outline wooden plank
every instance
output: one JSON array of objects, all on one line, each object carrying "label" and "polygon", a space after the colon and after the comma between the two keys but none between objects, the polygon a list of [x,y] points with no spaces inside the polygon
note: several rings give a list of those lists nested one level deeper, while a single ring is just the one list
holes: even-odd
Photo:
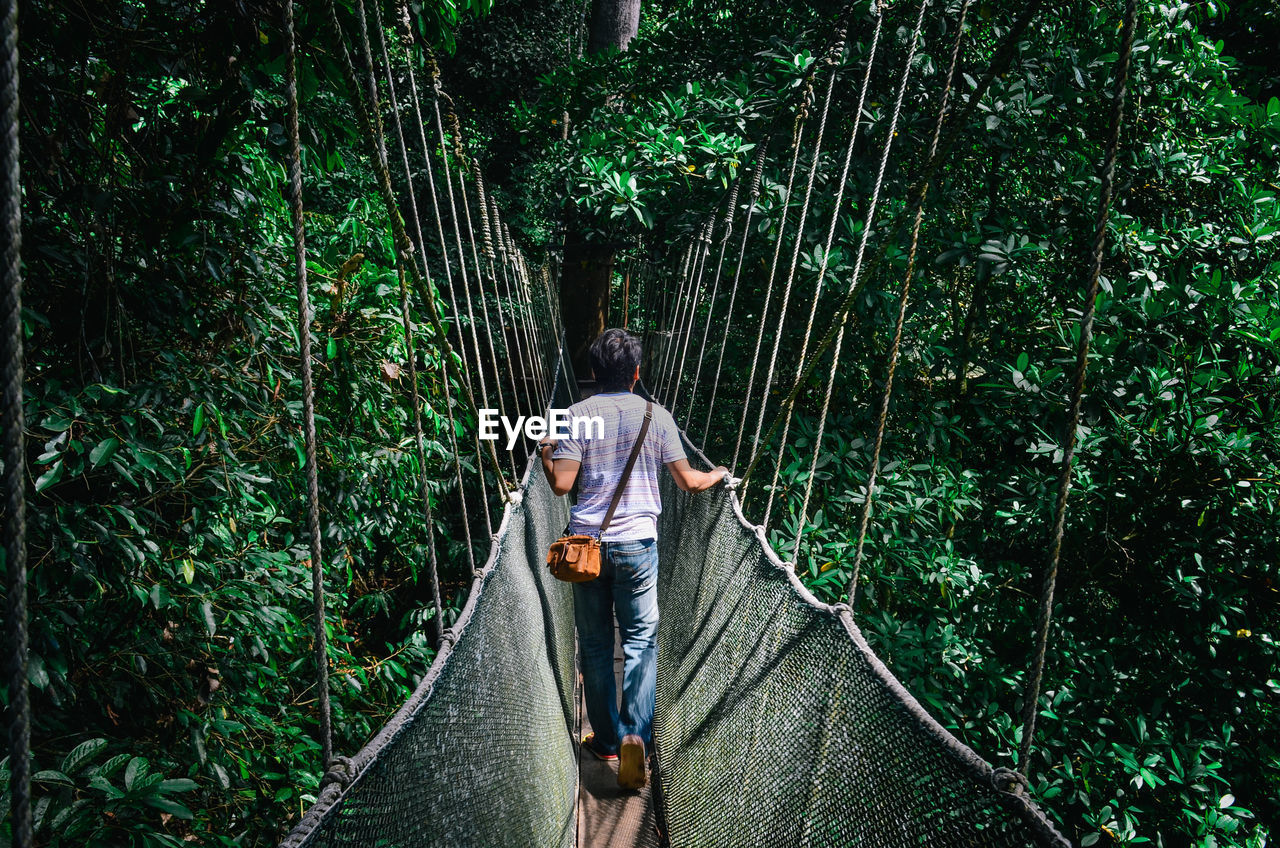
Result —
[{"label": "wooden plank", "polygon": [[[603,762],[580,746],[579,753],[578,848],[593,848],[597,846],[645,848],[660,848],[660,844],[650,782],[640,791],[621,789],[617,783],[618,761]],[[579,683],[578,739],[591,732],[582,695],[582,687]],[[622,688],[623,657],[615,629],[615,673],[618,693]]]}]

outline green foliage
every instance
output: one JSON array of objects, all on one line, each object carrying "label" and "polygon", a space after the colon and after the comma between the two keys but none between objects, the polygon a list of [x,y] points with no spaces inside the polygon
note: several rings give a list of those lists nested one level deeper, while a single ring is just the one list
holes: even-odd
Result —
[{"label": "green foliage", "polygon": [[[117,2],[23,17],[24,195],[28,372],[26,407],[31,474],[29,536],[36,835],[40,845],[272,844],[314,799],[321,772],[314,689],[310,568],[304,507],[302,404],[291,216],[284,199],[282,42],[273,10],[243,8],[232,16],[188,4]],[[409,694],[432,660],[430,589],[419,581],[432,528],[444,563],[466,563],[453,486],[435,483],[436,527],[424,525],[404,365],[407,355],[387,220],[327,58],[317,41],[315,56],[302,56],[305,186],[331,675],[337,750],[354,751]],[[443,365],[429,328],[415,328],[432,479],[452,480],[452,444],[445,425]],[[469,578],[464,564],[441,574],[455,610]],[[461,10],[418,6],[419,14],[456,16]]]},{"label": "green foliage", "polygon": [[[1274,175],[1280,171],[1280,101],[1255,102],[1237,92],[1243,78],[1221,45],[1197,34],[1206,21],[1194,8],[1151,4],[1142,12],[1102,283],[1046,680],[1030,770],[1035,794],[1081,845],[1262,846],[1280,812],[1280,725],[1274,708],[1280,664],[1280,537],[1280,269],[1274,244],[1280,218]],[[915,283],[856,612],[864,629],[898,676],[944,724],[986,756],[1013,764],[1022,731],[1017,723],[1063,440],[1064,413],[1078,335],[1076,318],[1091,229],[1117,10],[1093,7],[1081,21],[1044,23],[1027,38],[1020,61],[987,94],[955,160],[931,193],[922,250],[931,260]],[[857,302],[853,347],[837,381],[836,396],[862,399],[828,421],[799,571],[820,598],[841,600],[849,580],[888,333],[895,315],[904,257],[891,250],[885,271]],[[816,389],[804,394],[796,434],[782,462],[784,518],[773,539],[790,553],[821,398]],[[854,232],[840,231],[831,277],[845,280]],[[789,326],[781,349],[795,351],[800,327]],[[909,170],[914,139],[897,158]],[[900,181],[887,188],[891,214]],[[907,127],[926,126],[909,112]],[[938,84],[924,71],[921,87]]]},{"label": "green foliage", "polygon": [[[32,659],[38,840],[43,844],[270,844],[313,798],[320,782],[314,708],[290,221],[282,199],[282,59],[274,8],[117,0],[23,15],[23,158],[31,489]],[[1280,265],[1277,260],[1280,92],[1266,58],[1276,14],[1266,3],[1143,4],[1052,641],[1032,769],[1034,794],[1079,844],[1262,848],[1277,820],[1280,579]],[[987,758],[1010,766],[1059,454],[1110,85],[1118,10],[1111,4],[1050,12],[1033,27],[1009,72],[996,81],[932,191],[856,615],[902,682],[943,722]],[[774,236],[797,217],[784,172],[799,96],[843,5],[652,0],[629,52],[580,57],[582,5],[574,0],[499,5],[410,3],[419,37],[457,53],[441,62],[472,147],[523,234],[552,244],[566,222],[608,243],[642,238],[655,255],[698,228],[769,138],[771,151],[742,268],[730,345],[720,392],[745,383],[757,334],[777,321],[761,312]],[[404,697],[429,663],[426,540],[400,368],[406,357],[386,218],[347,109],[323,24],[298,8],[306,51],[300,70],[333,683],[339,750],[353,750]],[[896,245],[857,303],[818,464],[799,572],[821,598],[843,598],[850,573],[885,344],[906,255]],[[824,318],[849,284],[907,33],[887,28],[817,313]],[[797,271],[793,315],[810,304],[870,28],[867,5],[856,7]],[[952,33],[929,14],[871,244],[888,243],[929,130]],[[807,388],[782,463],[777,547],[790,552],[823,396]],[[441,367],[430,331],[417,328],[434,480],[451,480]],[[955,97],[963,103],[1009,22],[1010,10],[978,4]],[[442,562],[466,562],[452,486],[432,486]],[[711,455],[757,410],[723,401],[713,418]],[[802,321],[783,324],[779,386],[795,372]],[[458,566],[442,575],[456,611],[467,576]]]}]

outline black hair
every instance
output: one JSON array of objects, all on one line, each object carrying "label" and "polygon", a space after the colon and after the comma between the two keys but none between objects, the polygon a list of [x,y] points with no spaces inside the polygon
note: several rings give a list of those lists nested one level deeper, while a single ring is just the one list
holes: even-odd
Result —
[{"label": "black hair", "polygon": [[640,340],[623,329],[613,328],[604,331],[590,346],[589,358],[592,371],[601,391],[608,392],[629,391],[642,355]]}]

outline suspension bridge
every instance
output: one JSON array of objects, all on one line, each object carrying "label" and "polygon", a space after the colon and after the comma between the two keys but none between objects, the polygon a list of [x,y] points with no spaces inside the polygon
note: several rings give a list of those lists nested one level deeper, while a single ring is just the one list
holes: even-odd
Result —
[{"label": "suspension bridge", "polygon": [[[553,579],[543,565],[547,548],[567,522],[568,502],[554,496],[526,450],[504,452],[454,426],[454,409],[496,408],[512,418],[569,406],[582,387],[564,350],[557,264],[531,264],[466,151],[458,119],[428,55],[429,79],[416,77],[412,39],[390,40],[377,3],[346,21],[324,0],[330,41],[390,219],[395,249],[423,511],[433,510],[412,326],[425,320],[433,329],[448,378],[443,381],[456,487],[480,497],[458,499],[468,556],[489,538],[489,558],[469,563],[473,581],[462,614],[444,630],[436,539],[428,544],[438,654],[413,695],[360,750],[346,755],[332,748],[311,342],[311,322],[293,4],[285,2],[290,198],[293,214],[315,624],[315,663],[325,773],[317,799],[282,844],[289,847],[358,845],[1063,846],[1068,843],[1029,797],[1025,775],[991,765],[935,721],[873,653],[846,604],[823,604],[796,577],[816,475],[806,475],[795,537],[779,551],[768,541],[783,462],[763,446],[788,445],[798,393],[817,384],[823,399],[810,464],[816,466],[854,302],[867,280],[881,271],[890,242],[908,245],[878,413],[869,478],[862,497],[850,598],[856,595],[927,192],[984,91],[1010,61],[1019,38],[1044,4],[1031,0],[1010,27],[975,89],[955,108],[952,88],[970,2],[961,2],[926,156],[915,168],[906,206],[889,222],[894,238],[872,246],[869,236],[886,214],[879,201],[923,24],[944,6],[908,3],[855,18],[852,3],[797,94],[791,127],[755,146],[755,163],[685,242],[628,257],[625,323],[646,340],[646,381],[638,390],[667,406],[684,426],[690,458],[705,469],[716,464],[702,452],[718,405],[738,411],[729,482],[694,497],[663,481],[655,779],[652,795],[626,796],[599,792],[600,771],[584,767],[577,742],[583,729],[570,587]],[[22,438],[15,3],[4,16],[7,77],[0,82],[5,120],[4,407],[5,537],[9,582],[15,845],[31,845],[26,747]],[[878,172],[870,195],[856,199],[864,220],[851,273],[836,281],[827,267],[875,68],[893,67],[890,118],[876,133]],[[1071,416],[1078,421],[1133,34],[1134,4],[1129,1],[1120,41],[1091,268],[1087,271]],[[762,312],[748,321],[738,301],[747,251],[766,167],[784,172],[786,205],[773,241]],[[1029,759],[1074,447],[1070,426],[1027,689],[1020,764]],[[833,89],[848,80],[859,91],[850,134],[836,143],[843,170],[834,181],[819,181],[823,147],[831,147]],[[819,183],[835,187],[818,273],[801,273],[801,243]],[[725,360],[750,364],[744,384],[722,382]],[[852,29],[869,48],[857,64],[848,58]],[[908,33],[905,47],[885,47],[890,27]],[[779,356],[784,338],[799,342],[798,353]],[[747,517],[744,501],[764,515],[759,524]]]}]

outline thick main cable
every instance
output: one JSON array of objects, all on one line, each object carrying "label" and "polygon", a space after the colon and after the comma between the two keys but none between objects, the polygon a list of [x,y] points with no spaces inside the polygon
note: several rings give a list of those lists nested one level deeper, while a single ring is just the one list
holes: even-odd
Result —
[{"label": "thick main cable", "polygon": [[7,586],[5,631],[8,697],[8,740],[13,844],[19,848],[31,848],[33,838],[30,792],[30,738],[31,718],[27,673],[28,669],[26,511],[26,464],[23,399],[24,357],[22,329],[21,224],[21,195],[19,145],[19,117],[17,0],[0,0],[0,25],[3,29],[3,56],[0,60],[0,118],[4,123],[0,162],[0,187],[4,233],[0,289],[0,413],[4,495],[4,546]]}]

